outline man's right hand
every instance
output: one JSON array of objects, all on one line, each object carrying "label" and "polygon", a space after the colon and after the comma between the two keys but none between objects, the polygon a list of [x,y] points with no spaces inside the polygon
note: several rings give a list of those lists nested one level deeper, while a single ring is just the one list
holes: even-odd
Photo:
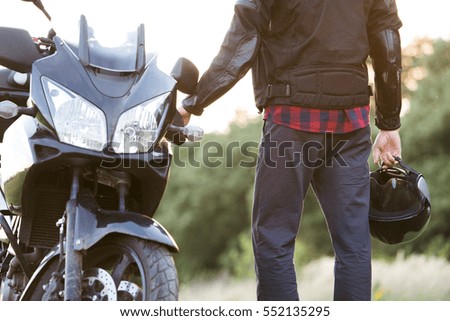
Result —
[{"label": "man's right hand", "polygon": [[191,115],[185,108],[179,106],[178,111],[182,117],[184,125],[187,125],[189,123]]}]

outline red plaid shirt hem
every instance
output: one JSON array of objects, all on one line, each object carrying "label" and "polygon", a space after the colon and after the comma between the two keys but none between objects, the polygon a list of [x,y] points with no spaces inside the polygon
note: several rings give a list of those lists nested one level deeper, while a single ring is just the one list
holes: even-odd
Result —
[{"label": "red plaid shirt hem", "polygon": [[370,124],[370,105],[364,106],[341,109],[323,109],[281,105],[279,106],[270,106],[265,108],[264,119],[271,122],[297,130],[315,133],[323,133],[327,132],[340,133],[348,133],[365,127]]}]

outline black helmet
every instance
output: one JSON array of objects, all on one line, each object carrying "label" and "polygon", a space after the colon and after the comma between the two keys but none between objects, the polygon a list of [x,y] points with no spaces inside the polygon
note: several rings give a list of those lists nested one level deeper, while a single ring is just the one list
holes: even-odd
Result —
[{"label": "black helmet", "polygon": [[396,158],[398,164],[390,168],[380,168],[370,173],[370,200],[369,219],[371,235],[375,238],[387,244],[396,244],[409,242],[420,236],[426,227],[430,219],[431,213],[431,201],[428,187],[423,175],[403,163],[400,158]]}]

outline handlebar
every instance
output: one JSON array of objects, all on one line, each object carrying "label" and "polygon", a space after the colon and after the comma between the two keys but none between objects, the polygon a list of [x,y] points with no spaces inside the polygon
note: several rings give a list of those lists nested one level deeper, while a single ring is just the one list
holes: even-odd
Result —
[{"label": "handlebar", "polygon": [[177,126],[173,125],[170,125],[168,130],[171,132],[179,133],[186,137],[189,141],[194,142],[200,141],[203,137],[204,133],[203,129],[198,126],[194,125],[189,125],[182,127]]}]

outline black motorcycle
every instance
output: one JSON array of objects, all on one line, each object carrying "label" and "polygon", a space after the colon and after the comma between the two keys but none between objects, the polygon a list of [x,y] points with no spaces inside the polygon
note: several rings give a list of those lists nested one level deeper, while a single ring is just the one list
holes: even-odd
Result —
[{"label": "black motorcycle", "polygon": [[[114,48],[102,46],[84,15],[80,20],[78,44],[69,43],[51,31],[48,37],[33,39],[26,30],[0,27],[0,65],[7,68],[0,70],[0,134],[4,146],[1,161],[2,188],[0,196],[1,300],[176,300],[178,296],[178,277],[172,254],[178,252],[178,246],[165,228],[152,218],[164,193],[171,161],[171,143],[182,144],[186,138],[193,140],[203,135],[200,128],[184,126],[176,109],[176,92],[192,93],[198,80],[198,70],[186,59],[180,58],[169,76],[157,67],[155,56],[145,51],[144,26],[140,25],[136,32],[129,33],[123,46]],[[41,1],[32,1],[42,8]]]}]

